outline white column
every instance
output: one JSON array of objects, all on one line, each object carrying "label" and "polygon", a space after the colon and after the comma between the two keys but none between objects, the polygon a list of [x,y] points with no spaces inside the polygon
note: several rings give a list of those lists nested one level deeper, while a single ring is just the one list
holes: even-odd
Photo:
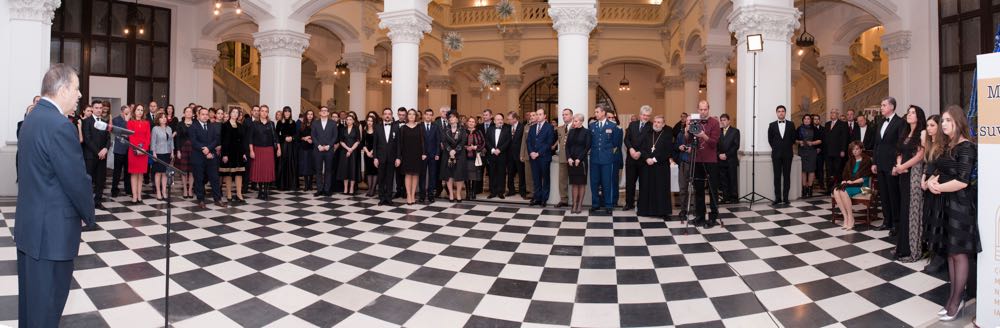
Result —
[{"label": "white column", "polygon": [[217,107],[223,104],[215,104],[214,99],[214,65],[219,61],[219,51],[215,49],[193,48],[191,50],[192,60],[194,64],[194,80],[190,83],[194,84],[195,98],[191,101],[204,106]]},{"label": "white column", "polygon": [[[917,73],[910,71],[917,68],[911,66],[910,54],[911,44],[911,33],[907,31],[896,32],[882,35],[882,46],[889,61],[889,96],[894,96],[897,100],[913,102],[913,98],[926,98],[926,95],[918,96],[911,91],[914,83],[910,77]],[[903,113],[908,109],[903,104],[896,107],[896,114]]]},{"label": "white column", "polygon": [[367,90],[367,74],[369,66],[375,62],[375,55],[364,53],[357,52],[345,54],[344,61],[348,64],[348,68],[350,72],[349,97],[349,109],[361,118],[368,110],[381,110],[376,108],[369,108],[366,102]]},{"label": "white column", "polygon": [[511,110],[517,111],[520,106],[520,99],[521,87],[523,83],[522,79],[520,75],[506,75],[504,78],[503,85],[506,95],[506,108],[493,108],[495,114],[499,110],[504,111]]},{"label": "white column", "polygon": [[[548,12],[553,21],[553,27],[558,33],[558,58],[559,108],[570,108],[576,113],[587,113],[589,95],[583,92],[588,89],[589,55],[589,34],[596,25],[596,0],[551,0]],[[554,199],[558,200],[558,194]]]},{"label": "white column", "polygon": [[[3,63],[6,68],[2,75],[7,81],[7,86],[6,109],[0,112],[4,122],[9,122],[8,128],[0,129],[0,138],[11,142],[16,141],[15,123],[22,120],[26,109],[31,103],[34,96],[39,95],[43,76],[50,66],[50,54],[51,24],[54,12],[60,5],[60,0],[44,0],[42,1],[9,1],[7,5],[9,10],[9,22],[5,22],[9,43],[4,48],[8,49],[9,62]],[[81,99],[80,103],[90,102],[87,99]],[[10,169],[13,170],[13,155]],[[11,187],[13,187],[13,179],[11,179]],[[6,143],[0,143],[1,148]]]},{"label": "white column", "polygon": [[[826,55],[818,58],[818,64],[824,71],[826,78],[826,114],[833,110],[838,110],[843,114],[846,110],[844,104],[844,76],[845,68],[851,64],[851,57],[846,55]],[[824,115],[824,121],[828,116]]]},{"label": "white column", "polygon": [[333,104],[337,76],[332,70],[328,70],[317,71],[317,77],[321,84],[320,91],[320,106],[329,106]]},{"label": "white column", "polygon": [[429,76],[428,83],[429,88],[428,97],[428,106],[436,112],[434,113],[438,113],[438,109],[444,106],[450,106],[451,82],[448,76],[443,75]]},{"label": "white column", "polygon": [[732,46],[726,45],[710,45],[706,47],[705,55],[703,58],[707,68],[706,76],[707,88],[707,99],[710,105],[710,114],[717,117],[726,111],[726,91],[727,87],[726,74],[730,57],[732,53]]},{"label": "white column", "polygon": [[[379,83],[379,78],[368,77],[366,81],[366,96],[367,106],[381,115],[381,110],[389,105],[387,104],[383,104],[383,85]],[[395,115],[395,108],[393,108],[394,117]]]},{"label": "white column", "polygon": [[[793,0],[734,0],[734,9],[729,18],[729,30],[736,33],[738,44],[736,48],[737,70],[737,92],[738,126],[741,132],[741,153],[746,155],[741,157],[740,172],[740,194],[747,194],[751,189],[751,173],[755,173],[756,192],[773,199],[774,194],[770,155],[770,147],[767,142],[767,125],[776,119],[775,108],[780,104],[792,109],[791,98],[791,37],[799,25],[799,13],[793,4]],[[761,34],[764,40],[763,49],[755,58],[754,54],[747,51],[747,35]],[[799,162],[793,158],[791,187],[789,198],[799,198],[799,187]],[[752,144],[757,154],[755,166],[751,162]],[[758,88],[754,89],[755,77]]]},{"label": "white column", "polygon": [[416,9],[407,9],[403,10],[389,11],[378,14],[381,20],[379,27],[388,30],[387,36],[392,40],[392,57],[393,61],[392,70],[391,103],[393,108],[403,107],[408,108],[417,108],[419,87],[418,79],[419,65],[419,45],[424,33],[431,32],[431,19],[427,14]]},{"label": "white column", "polygon": [[253,34],[255,47],[259,49],[261,54],[260,102],[269,106],[272,111],[279,110],[284,106],[291,106],[294,118],[298,116],[301,105],[301,70],[302,54],[309,44],[310,35],[303,33],[287,30],[268,30]]},{"label": "white column", "polygon": [[702,73],[705,71],[703,64],[684,64],[682,66],[681,73],[683,78],[684,110],[689,112],[693,112],[697,110],[697,104],[700,100],[699,91]]}]

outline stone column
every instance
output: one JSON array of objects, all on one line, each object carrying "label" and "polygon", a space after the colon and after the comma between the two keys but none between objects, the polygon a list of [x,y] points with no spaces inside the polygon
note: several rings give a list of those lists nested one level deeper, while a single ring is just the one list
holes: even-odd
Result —
[{"label": "stone column", "polygon": [[284,106],[291,106],[293,114],[296,118],[301,108],[301,70],[302,54],[309,44],[309,34],[287,30],[269,30],[259,32],[253,34],[255,47],[259,49],[261,54],[260,103],[270,106],[272,111],[279,110]]},{"label": "stone column", "polygon": [[697,104],[700,99],[699,93],[701,77],[705,70],[704,66],[701,64],[682,64],[681,73],[683,78],[684,110],[690,113],[697,110]]},{"label": "stone column", "polygon": [[[886,34],[882,36],[882,45],[884,52],[888,57],[889,63],[889,96],[892,96],[899,100],[908,99],[912,100],[918,96],[910,93],[914,82],[910,80],[915,73],[910,71],[912,68],[909,56],[911,47],[911,31],[899,31],[892,33]],[[897,114],[903,113],[907,110],[906,106],[899,104],[896,109]],[[919,96],[922,98],[926,96]]]},{"label": "stone column", "polygon": [[[576,112],[587,113],[589,109],[594,107],[585,108],[588,104],[589,95],[584,94],[584,90],[588,90],[589,54],[589,34],[596,25],[596,0],[551,0],[548,12],[553,21],[553,27],[558,33],[558,58],[559,108],[569,108]],[[557,194],[550,199],[559,199]]]},{"label": "stone column", "polygon": [[392,57],[393,61],[392,70],[391,103],[393,108],[403,107],[410,108],[417,108],[419,87],[418,79],[419,65],[419,45],[424,33],[431,32],[431,18],[424,12],[414,9],[405,9],[384,12],[380,13],[380,28],[389,30],[387,34],[392,43]]},{"label": "stone column", "polygon": [[[8,128],[0,129],[0,137],[7,141],[16,141],[16,132],[12,125],[22,120],[26,109],[31,103],[34,96],[39,95],[43,76],[50,66],[51,23],[56,9],[60,6],[61,0],[43,0],[41,1],[8,1],[9,21],[2,25],[10,31],[8,44],[4,48],[9,49],[9,62],[4,64],[6,69],[3,75],[7,82],[7,98],[2,100],[7,104],[6,110],[1,111],[0,117],[11,124]],[[87,103],[89,99],[81,99],[80,104]],[[12,156],[10,170],[14,169]],[[11,187],[16,189],[11,178]]]},{"label": "stone column", "polygon": [[[741,156],[739,189],[742,196],[751,190],[751,177],[755,176],[756,192],[773,199],[773,178],[770,155],[770,147],[767,142],[767,125],[776,119],[775,108],[780,104],[792,109],[791,98],[791,37],[798,27],[800,14],[791,0],[734,0],[734,10],[729,17],[729,31],[735,32],[738,43],[736,50],[738,127],[741,132]],[[790,198],[798,198],[800,194],[799,181],[800,164],[795,157],[792,166]],[[764,40],[763,49],[757,56],[747,51],[747,35],[761,34]],[[754,165],[751,155],[754,150],[757,154]],[[755,81],[758,87],[754,89]]]},{"label": "stone column", "polygon": [[494,113],[501,112],[505,112],[511,110],[517,111],[520,106],[520,95],[523,82],[520,75],[505,75],[503,83],[503,86],[506,90],[506,108],[494,108]]},{"label": "stone column", "polygon": [[[379,83],[379,78],[369,77],[366,81],[366,92],[367,105],[370,110],[375,110],[381,117],[381,110],[385,108],[389,104],[383,104],[383,85]],[[395,117],[395,108],[393,108],[393,114]]]},{"label": "stone column", "polygon": [[219,51],[215,49],[197,48],[192,48],[191,52],[195,70],[194,74],[195,78],[192,82],[195,92],[195,98],[191,101],[204,106],[216,107],[214,100],[214,65],[219,61]]},{"label": "stone column", "polygon": [[[818,64],[824,71],[826,78],[826,114],[833,110],[839,110],[842,114],[847,110],[844,108],[844,76],[845,68],[851,64],[851,57],[847,55],[826,55],[818,58]],[[826,115],[822,118],[825,120],[828,116]]]},{"label": "stone column", "polygon": [[378,111],[380,108],[371,107],[366,103],[367,89],[367,73],[370,65],[375,64],[375,59],[374,55],[359,52],[345,54],[344,61],[348,64],[348,68],[350,72],[349,91],[349,109],[360,117],[366,114],[367,111],[372,110]]},{"label": "stone column", "polygon": [[335,88],[337,77],[332,70],[322,70],[317,72],[317,77],[321,84],[319,101],[320,99],[320,106],[327,106],[330,108],[335,98]]},{"label": "stone column", "polygon": [[708,45],[703,58],[707,68],[706,78],[707,86],[707,99],[710,105],[710,112],[712,116],[718,116],[726,112],[726,91],[727,87],[726,74],[730,57],[732,53],[732,46],[726,45],[722,46],[718,45]]},{"label": "stone column", "polygon": [[664,76],[664,90],[665,94],[664,99],[665,103],[663,104],[664,108],[662,111],[666,117],[666,122],[672,126],[679,119],[680,113],[688,111],[683,106],[683,76]]},{"label": "stone column", "polygon": [[428,83],[429,88],[428,97],[428,106],[435,111],[435,114],[439,113],[439,108],[446,106],[450,107],[451,81],[448,76],[443,75],[429,76]]}]

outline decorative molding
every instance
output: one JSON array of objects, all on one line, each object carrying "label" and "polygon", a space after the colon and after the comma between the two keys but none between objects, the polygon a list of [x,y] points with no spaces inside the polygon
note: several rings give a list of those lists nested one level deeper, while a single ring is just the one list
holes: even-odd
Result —
[{"label": "decorative molding", "polygon": [[597,40],[591,37],[588,41],[588,50],[589,54],[588,58],[589,62],[595,62],[599,55],[599,47],[597,43]]},{"label": "decorative molding", "polygon": [[719,45],[707,45],[703,51],[703,60],[708,68],[727,68],[731,57],[733,53],[733,47],[727,45],[723,46]]},{"label": "decorative molding", "polygon": [[522,86],[523,82],[522,78],[520,74],[515,75],[511,74],[512,75],[505,75],[504,78],[503,83],[509,88],[515,88],[519,89]]},{"label": "decorative molding", "polygon": [[61,0],[9,0],[10,20],[20,20],[37,21],[51,26],[54,15],[54,11],[61,6]]},{"label": "decorative molding", "polygon": [[826,55],[818,58],[818,66],[823,69],[824,73],[827,75],[843,75],[847,67],[852,65],[852,56],[842,55]]},{"label": "decorative molding", "polygon": [[520,40],[516,39],[504,39],[504,58],[511,64],[516,63],[519,58],[521,53],[520,44]]},{"label": "decorative molding", "polygon": [[277,56],[301,58],[303,53],[309,44],[310,35],[298,32],[286,30],[272,30],[268,31],[258,32],[253,34],[255,47],[259,49],[262,57],[268,57]]},{"label": "decorative molding", "polygon": [[318,80],[324,85],[335,84],[338,77],[332,70],[320,70],[322,71],[317,71],[316,75]]},{"label": "decorative molding", "polygon": [[374,55],[361,52],[352,52],[344,55],[343,60],[348,64],[348,68],[352,74],[357,73],[363,74],[367,73],[369,67],[377,61]]},{"label": "decorative molding", "polygon": [[729,31],[736,33],[736,38],[741,45],[746,41],[746,36],[753,34],[762,34],[765,40],[790,42],[795,30],[800,27],[799,18],[801,14],[797,9],[790,7],[782,7],[762,5],[754,5],[750,6],[742,6],[735,8],[729,17]]},{"label": "decorative molding", "polygon": [[589,36],[590,33],[597,24],[597,9],[591,5],[584,7],[553,7],[549,8],[548,13],[553,22],[553,28],[557,31],[559,35],[582,35]]},{"label": "decorative molding", "polygon": [[591,88],[598,88],[600,79],[599,75],[589,75],[588,78],[588,87]]},{"label": "decorative molding", "polygon": [[664,87],[668,90],[677,90],[683,88],[684,78],[681,76],[665,76],[663,80]]},{"label": "decorative molding", "polygon": [[366,37],[369,38],[373,35],[377,28],[379,20],[377,15],[378,9],[374,4],[374,2],[364,1],[362,3],[362,30]]},{"label": "decorative molding", "polygon": [[892,33],[883,35],[881,38],[883,48],[890,59],[895,59],[908,58],[908,55],[911,48],[911,31],[899,31]]},{"label": "decorative molding", "polygon": [[428,77],[427,85],[432,89],[451,89],[452,83],[448,76],[442,75],[432,76]]},{"label": "decorative molding", "polygon": [[195,48],[191,48],[192,61],[196,69],[212,69],[219,60],[220,53],[217,49]]},{"label": "decorative molding", "polygon": [[414,10],[402,10],[398,11],[379,13],[380,20],[379,27],[382,29],[388,29],[387,35],[392,41],[392,43],[410,43],[419,44],[425,34],[432,30],[431,19],[427,14]]},{"label": "decorative molding", "polygon": [[700,81],[703,73],[706,71],[704,65],[698,64],[683,64],[681,68],[681,75],[684,81]]}]

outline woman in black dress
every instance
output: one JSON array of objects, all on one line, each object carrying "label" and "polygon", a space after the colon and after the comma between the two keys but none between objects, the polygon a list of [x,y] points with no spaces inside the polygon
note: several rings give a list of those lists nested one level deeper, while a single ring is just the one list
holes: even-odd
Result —
[{"label": "woman in black dress", "polygon": [[568,132],[566,144],[567,149],[566,151],[569,183],[572,190],[572,209],[571,213],[577,214],[582,212],[582,207],[583,199],[587,182],[587,159],[591,145],[591,134],[589,129],[583,127],[584,114],[574,114],[573,121],[571,127]]},{"label": "woman in black dress", "polygon": [[[477,181],[482,181],[483,174],[482,173],[483,163],[482,158],[484,157],[486,144],[483,132],[478,129],[477,117],[471,116],[465,119],[465,132],[466,136],[465,151],[466,181],[468,181],[467,186],[466,199],[476,199],[476,187]],[[461,189],[464,185],[459,185],[459,191],[461,194]]]},{"label": "woman in black dress", "polygon": [[374,114],[369,114],[366,119],[362,133],[362,141],[363,167],[365,174],[367,183],[367,191],[366,196],[374,198],[377,184],[377,169],[374,164],[374,153],[373,153],[375,142],[375,131],[374,129],[377,118],[372,115]]},{"label": "woman in black dress", "polygon": [[[222,156],[219,170],[224,180],[225,197],[233,204],[246,203],[242,193],[243,175],[246,169],[246,159],[242,128],[239,123],[241,119],[241,110],[235,107],[229,110],[229,121],[222,123],[221,130],[221,140]],[[235,180],[236,197],[232,195],[232,188]]]},{"label": "woman in black dress", "polygon": [[812,124],[812,118],[809,114],[802,117],[801,125],[797,129],[796,140],[799,147],[798,154],[801,159],[802,173],[801,171],[802,191],[803,197],[812,197],[812,188],[816,175],[816,168],[817,156],[816,147],[822,143],[818,136],[819,132]]},{"label": "woman in black dress", "polygon": [[920,187],[924,193],[923,216],[923,221],[925,226],[924,237],[926,244],[927,250],[937,255],[942,255],[944,253],[939,244],[942,239],[944,225],[940,220],[941,216],[937,213],[943,206],[943,198],[932,193],[927,188],[927,183],[932,176],[939,175],[936,169],[936,163],[943,153],[945,146],[945,137],[941,128],[941,116],[936,114],[928,117],[927,126],[922,137],[922,143],[924,150],[924,171],[922,175]]},{"label": "woman in black dress", "polygon": [[896,165],[891,172],[899,178],[900,188],[900,203],[899,216],[897,220],[896,257],[902,262],[909,263],[917,261],[923,257],[923,235],[924,227],[922,219],[923,191],[920,186],[924,167],[922,162],[924,150],[922,146],[920,138],[926,127],[926,120],[924,112],[920,107],[910,106],[905,117],[906,124],[903,128],[903,132],[897,146],[897,154]]},{"label": "woman in black dress", "polygon": [[464,185],[464,180],[466,179],[465,154],[466,135],[464,129],[459,127],[459,119],[457,115],[452,113],[448,118],[448,125],[443,132],[441,147],[440,166],[439,175],[441,180],[446,181],[447,190],[449,195],[449,200],[455,202],[460,200],[458,191],[460,190],[459,185]]},{"label": "woman in black dress", "polygon": [[339,143],[343,156],[338,162],[338,167],[336,171],[336,180],[343,180],[343,192],[348,195],[355,195],[357,181],[360,180],[360,168],[357,160],[359,157],[358,151],[361,143],[360,131],[353,116],[347,116],[344,127],[340,130]]},{"label": "woman in black dress", "polygon": [[416,203],[416,190],[419,183],[419,175],[423,166],[423,161],[425,157],[423,149],[423,131],[418,128],[417,122],[419,115],[416,110],[410,109],[406,114],[406,123],[400,127],[399,147],[400,151],[400,164],[399,168],[404,176],[404,185],[406,193],[406,204],[409,205]]},{"label": "woman in black dress", "polygon": [[314,119],[314,115],[313,111],[307,111],[304,115],[302,120],[299,124],[298,135],[297,137],[299,145],[299,159],[298,172],[299,176],[303,177],[304,182],[303,191],[311,190],[313,182],[313,176],[315,173],[315,163],[312,138],[311,135],[311,126]]},{"label": "woman in black dress", "polygon": [[982,250],[978,230],[976,201],[977,197],[975,186],[971,185],[971,175],[977,163],[977,146],[971,141],[968,123],[964,112],[959,106],[949,106],[942,115],[941,127],[947,138],[945,150],[935,163],[936,175],[932,176],[926,184],[930,192],[942,198],[942,208],[936,209],[943,227],[941,239],[932,241],[936,248],[948,255],[950,292],[947,302],[941,312],[940,321],[952,321],[959,316],[964,305],[963,294],[970,275],[969,268],[969,255],[975,255]]},{"label": "woman in black dress", "polygon": [[174,149],[176,153],[174,165],[178,169],[189,173],[185,174],[181,174],[182,190],[182,198],[187,199],[193,197],[193,174],[191,169],[190,160],[192,149],[189,133],[190,127],[194,124],[193,107],[186,107],[183,111],[183,116],[177,123],[176,135],[174,139],[175,145]]},{"label": "woman in black dress", "polygon": [[297,134],[296,124],[293,118],[290,106],[285,106],[282,111],[277,117],[276,130],[279,142],[286,153],[280,154],[278,163],[277,184],[277,190],[287,190],[298,191],[298,186],[297,180],[298,176],[297,172],[298,166],[297,149],[295,141]]}]

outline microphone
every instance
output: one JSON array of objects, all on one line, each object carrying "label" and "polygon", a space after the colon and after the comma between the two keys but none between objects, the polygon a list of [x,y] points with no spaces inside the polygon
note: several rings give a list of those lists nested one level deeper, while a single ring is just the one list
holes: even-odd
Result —
[{"label": "microphone", "polygon": [[94,127],[99,130],[108,131],[116,135],[125,136],[129,136],[135,133],[134,131],[119,127],[114,126],[102,121],[96,121],[95,119]]}]

